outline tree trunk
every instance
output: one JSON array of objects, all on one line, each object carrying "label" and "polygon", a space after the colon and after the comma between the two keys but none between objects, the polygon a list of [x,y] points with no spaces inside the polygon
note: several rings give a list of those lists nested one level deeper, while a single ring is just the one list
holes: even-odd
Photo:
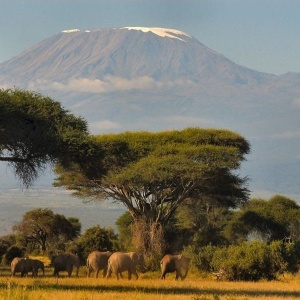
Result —
[{"label": "tree trunk", "polygon": [[163,228],[161,224],[145,218],[134,219],[133,234],[133,241],[137,249],[142,252],[147,256],[152,256],[161,257],[164,252],[165,247],[165,243],[163,231]]}]

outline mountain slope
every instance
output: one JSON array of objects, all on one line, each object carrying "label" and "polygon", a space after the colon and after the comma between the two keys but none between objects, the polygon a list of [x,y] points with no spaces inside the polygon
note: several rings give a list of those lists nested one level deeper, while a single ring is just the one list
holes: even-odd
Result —
[{"label": "mountain slope", "polygon": [[[1,65],[0,72],[10,80],[35,80],[41,77],[51,80],[59,81],[77,77],[100,78],[108,75],[129,78],[146,76],[156,79],[169,79],[188,78],[194,80],[200,80],[204,78],[236,83],[258,83],[274,76],[257,72],[238,66],[221,55],[211,50],[192,37],[182,32],[176,31],[173,37],[159,35],[151,31],[145,32],[138,29],[123,28],[121,29],[106,29],[90,31],[82,31],[72,30],[59,33],[43,41],[16,57]],[[167,28],[163,32],[168,33]]]},{"label": "mountain slope", "polygon": [[122,28],[91,30],[70,30],[62,32],[48,38],[6,62],[0,64],[0,86],[7,87],[15,86],[42,92],[60,101],[65,107],[87,119],[93,133],[116,132],[127,130],[159,130],[181,128],[192,126],[226,128],[240,132],[250,141],[253,150],[244,166],[241,173],[250,176],[250,190],[267,190],[278,193],[300,195],[300,186],[297,178],[300,178],[299,138],[300,134],[299,110],[300,74],[290,73],[279,76],[259,72],[237,65],[222,55],[210,49],[188,34],[174,29],[158,28],[141,28],[129,27]]}]

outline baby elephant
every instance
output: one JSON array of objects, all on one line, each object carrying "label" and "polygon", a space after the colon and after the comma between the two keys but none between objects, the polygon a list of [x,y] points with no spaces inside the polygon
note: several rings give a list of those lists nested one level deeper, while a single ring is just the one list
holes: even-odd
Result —
[{"label": "baby elephant", "polygon": [[[177,281],[179,277],[183,280],[185,279],[188,273],[190,259],[186,257],[183,255],[174,255],[166,254],[162,259],[160,263],[161,267],[162,274],[161,275],[161,279],[165,279],[165,277],[167,273],[176,272],[176,276],[175,278]],[[182,273],[184,270],[184,274]]]},{"label": "baby elephant", "polygon": [[108,260],[109,258],[112,254],[113,253],[109,251],[103,252],[98,251],[94,251],[89,254],[89,255],[86,262],[87,264],[87,277],[89,277],[92,271],[93,272],[94,270],[96,279],[98,276],[99,271],[103,269],[103,277],[105,277],[107,273]]}]

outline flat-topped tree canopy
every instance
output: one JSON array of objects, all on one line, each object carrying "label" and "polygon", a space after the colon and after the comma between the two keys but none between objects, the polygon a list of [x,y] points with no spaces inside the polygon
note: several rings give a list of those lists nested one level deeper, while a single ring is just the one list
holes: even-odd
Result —
[{"label": "flat-topped tree canopy", "polygon": [[59,175],[55,184],[76,190],[77,195],[83,197],[94,197],[100,199],[111,197],[116,201],[123,203],[128,209],[135,220],[143,218],[162,224],[166,223],[179,205],[187,198],[201,199],[201,197],[210,198],[228,207],[235,207],[247,200],[249,192],[245,186],[247,180],[238,176],[236,171],[251,149],[248,141],[238,134],[229,130],[215,129],[187,128],[188,129],[157,132],[128,132],[117,134],[110,134],[100,135],[95,137],[101,149],[98,160],[94,162],[98,167],[92,172],[79,171],[75,165],[70,168],[63,168],[59,165],[56,170]]}]

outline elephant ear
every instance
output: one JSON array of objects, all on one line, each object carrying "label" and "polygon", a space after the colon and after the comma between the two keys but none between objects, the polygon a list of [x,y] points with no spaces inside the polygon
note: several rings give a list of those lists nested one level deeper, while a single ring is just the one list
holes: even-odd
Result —
[{"label": "elephant ear", "polygon": [[135,252],[131,252],[129,255],[131,259],[131,260],[136,261],[137,261],[137,257],[138,258],[136,253]]}]

